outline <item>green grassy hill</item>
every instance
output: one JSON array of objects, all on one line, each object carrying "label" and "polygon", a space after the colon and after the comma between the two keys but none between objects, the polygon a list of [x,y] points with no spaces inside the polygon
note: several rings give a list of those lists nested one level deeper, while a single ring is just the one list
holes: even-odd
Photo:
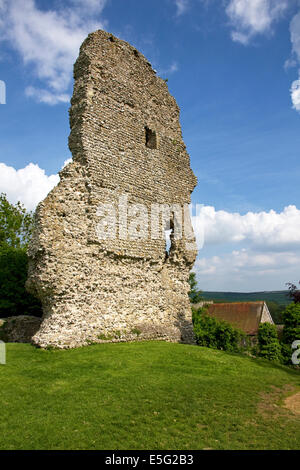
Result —
[{"label": "green grassy hill", "polygon": [[280,305],[288,305],[292,301],[287,297],[288,291],[267,291],[246,293],[228,292],[218,292],[204,291],[202,294],[205,300],[214,300],[218,301],[223,300],[226,302],[233,302],[256,301],[264,301],[268,302],[271,301],[276,302]]},{"label": "green grassy hill", "polygon": [[36,349],[28,344],[7,344],[7,365],[0,365],[0,404],[1,408],[0,431],[0,449],[221,449],[300,449],[300,434],[299,417],[281,406],[285,396],[295,393],[300,389],[300,377],[298,371],[241,355],[194,346],[161,342],[141,342],[137,343],[103,344],[65,351]]}]

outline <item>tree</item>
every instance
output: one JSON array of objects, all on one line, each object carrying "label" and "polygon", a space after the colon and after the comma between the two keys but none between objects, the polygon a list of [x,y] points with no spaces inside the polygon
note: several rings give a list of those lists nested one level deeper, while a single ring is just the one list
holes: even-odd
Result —
[{"label": "tree", "polygon": [[267,301],[266,303],[273,320],[275,324],[283,324],[282,313],[285,309],[285,305],[281,305],[274,301]]},{"label": "tree", "polygon": [[42,311],[40,301],[30,294],[25,289],[25,283],[27,278],[28,262],[27,254],[24,248],[15,248],[8,246],[0,249],[0,317],[4,318],[6,317],[20,315],[27,315],[42,316]]},{"label": "tree", "polygon": [[287,307],[283,313],[283,317],[284,325],[282,336],[282,353],[286,364],[291,364],[291,360],[293,352],[292,347],[293,342],[300,339],[300,303],[295,303],[293,302]]},{"label": "tree", "polygon": [[5,194],[1,192],[0,197],[0,247],[9,246],[14,248],[27,247],[32,234],[33,226],[33,215],[31,212],[27,212],[20,202],[14,205],[9,202]]},{"label": "tree", "polygon": [[208,315],[207,312],[207,307],[201,307],[193,312],[193,322],[195,338],[198,345],[201,346],[218,349],[235,352],[238,352],[244,349],[247,344],[246,334],[225,321],[217,319]]},{"label": "tree", "polygon": [[191,303],[197,303],[204,300],[202,296],[202,291],[197,289],[197,287],[196,274],[193,272],[191,272],[189,277],[189,281],[190,287],[189,296]]},{"label": "tree", "polygon": [[285,343],[290,344],[296,340],[300,340],[300,303],[292,303],[288,305],[283,313],[283,317],[284,325],[282,338]]},{"label": "tree", "polygon": [[278,337],[276,325],[269,323],[262,323],[259,327],[258,332],[259,356],[275,362],[282,362],[281,348]]},{"label": "tree", "polygon": [[[291,283],[286,283],[286,284],[288,287],[289,291],[288,295],[292,300],[295,303],[300,303],[300,290],[298,289],[297,289],[296,285],[295,285]],[[299,283],[300,285],[300,282]]]},{"label": "tree", "polygon": [[1,194],[0,197],[0,317],[5,317],[19,315],[31,315],[42,316],[41,302],[34,297],[25,290],[25,284],[27,277],[28,263],[27,248],[33,229],[33,214],[27,212],[20,202],[14,205],[8,202],[5,194]]}]

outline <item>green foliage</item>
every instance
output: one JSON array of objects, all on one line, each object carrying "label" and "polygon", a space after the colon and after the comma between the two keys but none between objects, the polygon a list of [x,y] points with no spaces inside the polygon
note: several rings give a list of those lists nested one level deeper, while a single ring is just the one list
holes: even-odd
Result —
[{"label": "green foliage", "polygon": [[278,304],[278,302],[272,301],[271,301],[266,302],[266,303],[271,315],[273,320],[275,324],[281,324],[283,323],[283,319],[282,314],[285,309],[285,306],[283,305]]},{"label": "green foliage", "polygon": [[289,344],[296,340],[300,340],[300,303],[291,303],[285,310],[282,315],[284,324],[283,333],[283,342]]},{"label": "green foliage", "polygon": [[282,362],[288,365],[292,365],[291,359],[294,351],[292,348],[292,343],[296,340],[300,340],[300,303],[290,303],[281,314],[284,325],[281,342],[279,341],[276,326],[266,323],[260,325],[258,334],[259,346],[258,355],[275,362]]},{"label": "green foliage", "polygon": [[141,330],[140,330],[137,328],[133,328],[131,331],[131,333],[137,335],[138,337],[141,333]]},{"label": "green foliage", "polygon": [[[288,295],[292,302],[296,303],[300,303],[300,289],[297,289],[297,286],[292,283],[288,283],[285,285],[287,285],[289,290],[289,294]],[[300,282],[299,283],[300,285]]]},{"label": "green foliage", "polygon": [[282,362],[281,346],[280,345],[277,333],[276,325],[269,323],[263,323],[259,325],[258,336],[258,342],[259,344],[258,355],[264,358],[274,362]]},{"label": "green foliage", "polygon": [[189,281],[190,287],[189,296],[191,303],[197,303],[203,300],[202,293],[202,291],[197,289],[197,287],[196,274],[193,272],[191,272],[189,277]]},{"label": "green foliage", "polygon": [[246,345],[247,342],[245,333],[235,328],[227,322],[216,319],[207,315],[207,307],[203,307],[195,311],[194,309],[193,316],[194,332],[197,344],[201,346],[235,352],[241,351],[243,348],[242,344]]},{"label": "green foliage", "polygon": [[105,341],[109,341],[113,339],[113,336],[111,335],[100,334],[98,337],[98,339]]},{"label": "green foliage", "polygon": [[294,351],[292,348],[292,343],[290,344],[286,344],[282,342],[281,345],[281,352],[283,360],[283,363],[286,365],[292,365],[291,358],[292,360],[292,355]]},{"label": "green foliage", "polygon": [[39,301],[25,290],[25,284],[27,277],[28,259],[25,248],[16,248],[9,246],[2,247],[0,249],[0,317],[4,318],[6,317],[18,315],[28,315],[41,316],[42,312],[41,305]]},{"label": "green foliage", "polygon": [[27,212],[20,202],[15,205],[10,204],[4,194],[0,194],[0,199],[0,317],[5,317],[17,315],[29,315],[42,316],[41,303],[25,290],[25,283],[27,278],[28,258],[26,251],[33,229],[33,215]]},{"label": "green foliage", "polygon": [[0,247],[7,246],[15,248],[27,247],[32,234],[33,226],[33,214],[27,212],[20,202],[14,205],[10,204],[5,194],[1,193],[0,196]]},{"label": "green foliage", "polygon": [[293,342],[296,340],[300,340],[300,303],[291,303],[285,310],[282,315],[284,324],[283,332],[282,337],[282,352],[285,364],[291,364],[291,358],[293,351],[291,347]]}]

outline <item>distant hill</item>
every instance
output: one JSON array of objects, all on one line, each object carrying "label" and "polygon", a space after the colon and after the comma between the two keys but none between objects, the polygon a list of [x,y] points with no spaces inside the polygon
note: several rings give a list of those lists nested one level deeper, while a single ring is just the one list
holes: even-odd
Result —
[{"label": "distant hill", "polygon": [[276,302],[280,305],[288,305],[292,301],[287,297],[288,291],[267,291],[246,293],[228,292],[219,292],[203,291],[202,294],[205,300],[211,300],[229,302],[256,301],[264,301],[269,302],[271,301]]}]

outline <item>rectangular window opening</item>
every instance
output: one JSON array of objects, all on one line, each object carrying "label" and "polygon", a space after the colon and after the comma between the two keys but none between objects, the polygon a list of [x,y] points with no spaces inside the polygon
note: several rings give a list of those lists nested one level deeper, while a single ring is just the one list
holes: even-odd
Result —
[{"label": "rectangular window opening", "polygon": [[150,148],[151,149],[157,149],[157,137],[156,132],[152,130],[147,127],[145,127],[146,143],[145,142],[146,147]]}]

